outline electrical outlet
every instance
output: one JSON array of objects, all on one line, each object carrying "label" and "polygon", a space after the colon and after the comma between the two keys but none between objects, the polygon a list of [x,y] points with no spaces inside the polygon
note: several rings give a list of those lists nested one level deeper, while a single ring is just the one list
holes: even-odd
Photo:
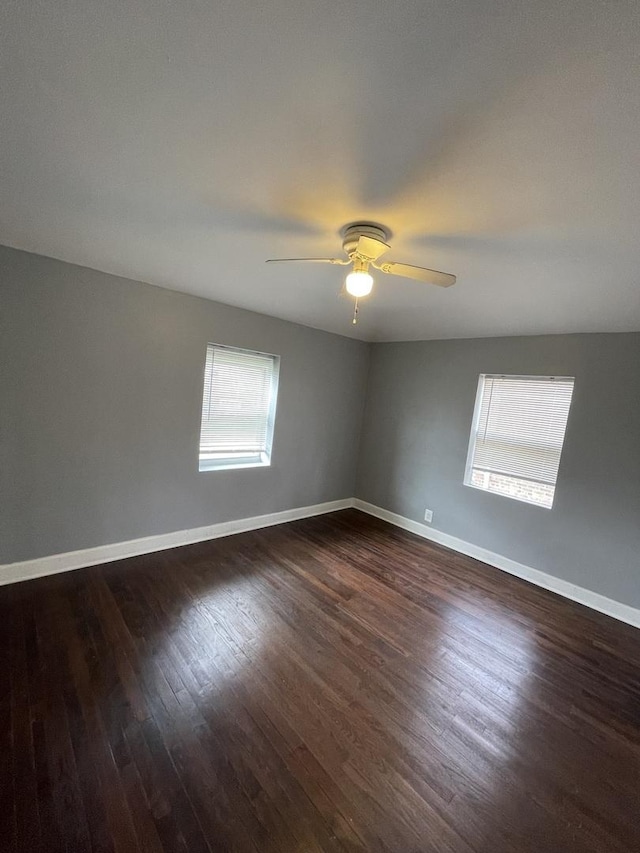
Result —
[{"label": "electrical outlet", "polygon": [[430,522],[428,523],[432,522],[433,518],[433,511],[426,509],[425,512],[424,517],[425,521]]}]

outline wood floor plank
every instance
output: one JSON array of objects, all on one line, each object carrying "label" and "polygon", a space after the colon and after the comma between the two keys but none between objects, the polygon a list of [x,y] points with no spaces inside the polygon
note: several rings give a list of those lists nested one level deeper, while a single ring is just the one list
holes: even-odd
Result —
[{"label": "wood floor plank", "polygon": [[0,849],[13,853],[17,848],[17,829],[16,818],[17,796],[15,788],[15,768],[12,700],[13,680],[11,676],[12,664],[12,635],[14,628],[12,616],[14,598],[12,589],[8,588],[3,596],[0,596],[0,811]]},{"label": "wood floor plank", "polygon": [[39,851],[46,849],[41,835],[39,806],[37,794],[38,783],[33,741],[33,718],[30,700],[27,649],[25,633],[24,602],[16,596],[10,619],[10,640],[11,654],[9,660],[9,671],[6,675],[11,681],[11,716],[13,751],[12,773],[14,785],[15,800],[13,804],[15,812],[17,848],[21,850]]},{"label": "wood floor plank", "polygon": [[0,842],[3,853],[75,851],[82,853],[209,853],[221,851],[264,853],[637,853],[640,848],[640,631],[353,510],[348,510],[0,589]]}]

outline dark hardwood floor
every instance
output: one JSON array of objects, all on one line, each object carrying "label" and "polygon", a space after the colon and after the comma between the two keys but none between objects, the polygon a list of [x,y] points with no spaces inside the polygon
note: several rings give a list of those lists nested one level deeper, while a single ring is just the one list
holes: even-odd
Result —
[{"label": "dark hardwood floor", "polygon": [[432,851],[436,853],[640,852],[640,632],[350,509],[343,512],[34,581],[0,589],[0,851],[190,851],[296,851]]}]

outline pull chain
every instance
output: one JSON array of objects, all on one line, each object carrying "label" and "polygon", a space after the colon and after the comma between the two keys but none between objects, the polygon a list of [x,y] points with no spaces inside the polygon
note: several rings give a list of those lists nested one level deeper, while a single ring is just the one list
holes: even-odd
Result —
[{"label": "pull chain", "polygon": [[359,307],[358,306],[358,298],[356,298],[355,301],[354,308],[354,312],[352,322],[353,325],[356,325],[358,320]]}]

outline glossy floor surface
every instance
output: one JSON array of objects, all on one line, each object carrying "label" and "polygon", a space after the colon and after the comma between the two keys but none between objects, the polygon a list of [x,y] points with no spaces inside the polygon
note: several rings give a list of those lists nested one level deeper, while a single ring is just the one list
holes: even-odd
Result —
[{"label": "glossy floor surface", "polygon": [[453,853],[639,852],[640,848],[640,632],[350,509],[343,512],[0,589],[0,851],[168,851],[278,851],[375,851]]}]

